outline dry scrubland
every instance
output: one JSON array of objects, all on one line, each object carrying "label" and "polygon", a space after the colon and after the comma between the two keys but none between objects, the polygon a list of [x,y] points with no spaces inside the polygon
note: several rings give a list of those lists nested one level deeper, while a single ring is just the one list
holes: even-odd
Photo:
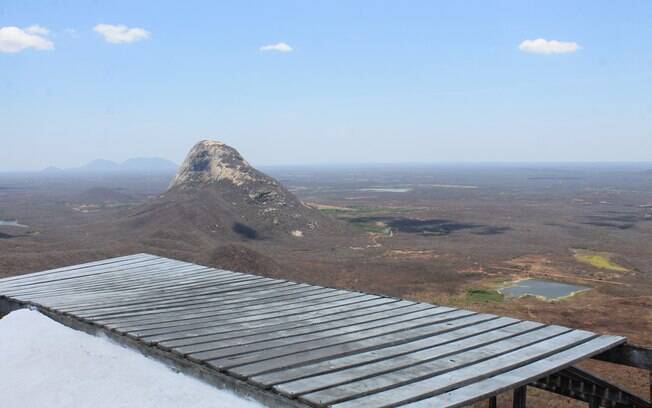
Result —
[{"label": "dry scrubland", "polygon": [[[636,168],[475,168],[413,167],[346,169],[277,168],[265,169],[297,196],[329,218],[341,221],[343,228],[329,229],[322,234],[280,239],[217,232],[184,206],[175,224],[146,223],[133,216],[135,209],[152,202],[166,189],[173,174],[120,176],[96,175],[81,176],[0,175],[0,220],[17,220],[26,227],[0,226],[0,277],[141,251],[222,267],[331,286],[344,287],[479,310],[627,336],[633,343],[652,344],[652,174]],[[532,298],[509,299],[495,291],[502,283],[528,276],[585,285],[593,289],[555,303]],[[590,368],[645,396],[648,376],[642,372],[589,361]],[[534,406],[585,406],[556,396],[552,405],[549,394],[533,390],[531,400]]]}]

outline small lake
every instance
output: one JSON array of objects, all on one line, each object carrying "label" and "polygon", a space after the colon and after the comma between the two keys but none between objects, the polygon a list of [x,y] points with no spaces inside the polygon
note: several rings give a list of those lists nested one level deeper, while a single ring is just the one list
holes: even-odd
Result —
[{"label": "small lake", "polygon": [[519,297],[529,295],[543,298],[547,300],[554,300],[572,295],[576,293],[585,291],[591,289],[590,287],[536,279],[526,279],[514,282],[498,290],[507,297]]},{"label": "small lake", "polygon": [[7,226],[23,228],[29,228],[29,226],[27,225],[21,224],[16,220],[11,221],[5,220],[0,220],[0,226]]}]

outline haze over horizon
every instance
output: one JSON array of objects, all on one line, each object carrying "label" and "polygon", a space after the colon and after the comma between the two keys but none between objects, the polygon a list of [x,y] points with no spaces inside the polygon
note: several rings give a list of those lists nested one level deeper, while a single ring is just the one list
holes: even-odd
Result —
[{"label": "haze over horizon", "polygon": [[[269,164],[251,163],[261,170],[300,168],[313,169],[349,169],[353,170],[380,167],[403,169],[436,168],[496,168],[535,168],[555,170],[588,169],[623,169],[652,171],[652,160],[649,161],[602,161],[598,162],[588,161],[568,161],[558,162],[548,161],[529,161],[525,162],[507,161],[498,162],[484,161],[442,161],[382,162],[339,162],[331,163],[323,162],[287,164],[283,163]],[[178,166],[184,161],[175,162],[166,158],[149,156],[129,158],[123,161],[116,161],[99,158],[94,159],[68,167],[47,166],[40,168],[25,170],[6,170],[0,169],[0,173],[26,173],[56,171],[62,170],[67,171],[93,171],[113,171],[148,170],[167,172],[177,171],[170,166]],[[130,167],[119,168],[124,164],[134,161]],[[159,161],[159,163],[147,163],[148,160]]]},{"label": "haze over horizon", "polygon": [[617,4],[605,1],[551,2],[535,5],[509,1],[492,4],[478,1],[441,3],[422,1],[405,3],[294,2],[213,4],[209,2],[157,2],[100,1],[88,4],[66,0],[35,2],[7,0],[0,7],[0,171],[40,170],[48,166],[71,168],[99,158],[121,162],[134,157],[161,157],[180,163],[192,145],[202,139],[218,139],[236,148],[258,166],[305,164],[479,162],[652,162],[652,2],[638,1]]}]

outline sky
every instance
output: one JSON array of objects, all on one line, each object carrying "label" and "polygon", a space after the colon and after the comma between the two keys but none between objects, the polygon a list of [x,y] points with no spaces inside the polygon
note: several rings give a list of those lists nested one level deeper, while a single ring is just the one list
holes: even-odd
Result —
[{"label": "sky", "polygon": [[132,157],[157,156],[180,162],[193,144],[202,139],[218,139],[237,148],[254,165],[445,162],[652,161],[652,3],[648,1],[275,1],[142,1],[0,0],[0,171],[37,170],[48,166],[73,167],[97,158],[122,161]]}]

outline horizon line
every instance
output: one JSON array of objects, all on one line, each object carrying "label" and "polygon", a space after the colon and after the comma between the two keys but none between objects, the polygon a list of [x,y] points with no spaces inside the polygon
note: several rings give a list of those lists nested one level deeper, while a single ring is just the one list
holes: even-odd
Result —
[{"label": "horizon line", "polygon": [[[294,167],[348,167],[352,168],[359,167],[382,166],[424,166],[433,165],[456,166],[471,166],[486,165],[497,166],[504,165],[508,166],[519,165],[636,165],[645,166],[652,165],[652,160],[646,161],[620,161],[616,160],[590,161],[571,161],[566,161],[408,161],[386,162],[381,161],[375,162],[324,162],[281,164],[257,164],[253,167],[267,168]],[[49,165],[39,169],[0,169],[0,174],[13,174],[42,173],[51,168],[55,171],[85,173],[130,172],[127,170],[88,170],[84,171],[84,166],[96,160],[104,160],[113,162],[119,164],[125,161],[120,162],[107,159],[94,159],[79,166],[65,168]],[[161,157],[150,156],[146,158],[154,158],[167,160],[173,163],[178,167],[180,165],[172,160]]]}]

